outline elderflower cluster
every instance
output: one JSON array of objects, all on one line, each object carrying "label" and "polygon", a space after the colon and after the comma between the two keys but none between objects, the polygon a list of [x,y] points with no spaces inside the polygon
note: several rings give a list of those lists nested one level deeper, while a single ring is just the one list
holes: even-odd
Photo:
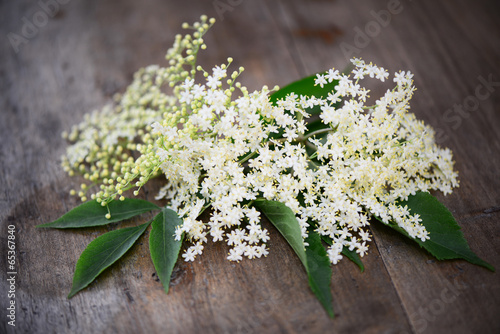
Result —
[{"label": "elderflower cluster", "polygon": [[[184,220],[175,232],[177,240],[185,235],[191,244],[181,256],[187,261],[193,261],[209,239],[226,242],[230,248],[228,259],[234,261],[268,255],[269,232],[261,225],[261,214],[253,205],[256,200],[263,199],[282,202],[294,212],[305,240],[311,228],[332,242],[327,254],[334,265],[342,258],[341,252],[346,247],[362,256],[367,252],[371,238],[368,228],[371,216],[375,216],[387,223],[396,223],[412,237],[426,241],[429,236],[418,215],[397,203],[418,191],[439,190],[446,194],[459,184],[454,170],[451,152],[435,145],[433,130],[407,111],[414,89],[411,72],[394,73],[395,86],[372,104],[367,104],[369,90],[359,84],[366,76],[383,82],[390,78],[386,69],[353,58],[354,69],[348,75],[333,69],[316,77],[316,85],[332,88],[324,99],[292,93],[277,101],[270,99],[271,91],[265,85],[261,90],[250,92],[236,80],[244,68],[229,72],[232,59],[207,71],[195,64],[199,49],[205,48],[202,36],[213,22],[202,16],[202,22],[192,25],[195,33],[177,38],[173,48],[168,51],[169,67],[150,67],[140,72],[115,109],[106,109],[91,116],[68,136],[76,143],[70,147],[63,163],[68,172],[79,172],[101,188],[91,196],[104,205],[131,188],[141,188],[151,177],[163,174],[167,181],[157,198],[167,198],[170,207]],[[200,213],[210,208],[209,221],[199,220]],[[159,88],[166,82],[173,89],[170,95]],[[90,187],[83,185],[80,196],[85,200]]]},{"label": "elderflower cluster", "polygon": [[[191,26],[184,24],[184,28],[194,30],[193,34],[177,35],[173,46],[167,53],[166,58],[169,62],[169,67],[161,67],[157,65],[151,65],[136,72],[132,83],[127,89],[123,96],[117,95],[115,99],[117,102],[115,107],[107,106],[102,110],[86,115],[84,121],[75,127],[68,133],[62,135],[73,143],[62,158],[62,166],[69,175],[81,174],[91,184],[83,183],[80,190],[71,190],[72,194],[78,194],[83,201],[87,201],[89,192],[92,198],[105,205],[112,199],[123,194],[126,190],[144,185],[152,177],[158,175],[158,169],[150,168],[158,163],[145,159],[145,155],[153,149],[153,141],[151,135],[151,123],[169,118],[173,123],[180,122],[187,112],[179,107],[178,83],[196,74],[195,66],[198,50],[207,48],[202,37],[216,20],[202,16],[200,21]],[[174,94],[166,92],[173,87]]]}]

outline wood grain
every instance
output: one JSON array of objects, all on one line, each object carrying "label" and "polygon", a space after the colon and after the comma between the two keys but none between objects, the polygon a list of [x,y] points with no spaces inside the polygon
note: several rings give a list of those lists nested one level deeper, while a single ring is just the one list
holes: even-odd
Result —
[{"label": "wood grain", "polygon": [[[178,263],[174,271],[170,293],[165,295],[149,258],[146,233],[126,256],[70,301],[67,297],[76,260],[89,242],[112,227],[104,227],[74,231],[36,230],[35,225],[53,220],[78,204],[67,192],[79,182],[64,175],[58,163],[66,145],[58,134],[80,121],[85,113],[109,103],[113,94],[124,90],[138,67],[163,62],[165,53],[184,21],[194,21],[203,13],[219,20],[206,39],[208,47],[200,61],[206,67],[221,63],[229,56],[246,69],[241,79],[250,89],[285,84],[301,77],[334,66],[342,69],[348,63],[341,45],[355,46],[355,54],[391,70],[412,70],[418,90],[412,102],[412,112],[436,128],[442,144],[453,150],[462,185],[449,196],[436,195],[454,214],[473,250],[481,257],[500,269],[500,135],[500,23],[498,16],[500,7],[496,1],[322,1],[201,1],[74,1],[61,5],[16,52],[8,39],[9,33],[22,34],[23,25],[43,9],[37,1],[0,1],[0,133],[1,137],[0,156],[0,261],[2,270],[0,302],[1,333],[277,333],[500,333],[500,281],[498,275],[463,261],[436,262],[415,245],[382,226],[373,226],[374,241],[364,261],[366,270],[363,274],[347,259],[333,268],[332,289],[336,319],[330,320],[308,288],[306,275],[291,249],[271,227],[270,255],[266,259],[248,260],[236,264],[226,261],[227,247],[212,243],[194,263]],[[6,240],[8,224],[15,224],[17,240],[16,328],[7,325]],[[358,31],[374,25],[380,12],[392,8],[397,5],[387,24],[379,24],[362,46],[356,40]],[[474,101],[478,88],[482,94],[477,105],[461,117],[453,108]],[[142,197],[151,199],[159,184],[148,186]],[[133,225],[152,217],[145,215],[124,225]],[[217,3],[230,4],[223,13],[215,8]],[[385,91],[385,87],[374,87],[373,96]],[[490,80],[490,87],[480,87]]]}]

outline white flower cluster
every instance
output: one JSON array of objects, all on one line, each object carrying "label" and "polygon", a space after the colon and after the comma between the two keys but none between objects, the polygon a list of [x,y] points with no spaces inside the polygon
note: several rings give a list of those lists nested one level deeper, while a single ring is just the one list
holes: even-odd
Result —
[{"label": "white flower cluster", "polygon": [[[395,222],[412,237],[425,241],[429,236],[419,217],[396,203],[417,191],[440,190],[447,194],[458,184],[450,150],[440,148],[434,143],[433,130],[407,111],[414,90],[411,73],[401,72],[394,75],[395,88],[389,90],[372,105],[366,105],[369,90],[360,86],[360,80],[369,77],[385,81],[390,76],[386,70],[358,59],[353,60],[354,68],[349,75],[333,70],[317,75],[316,84],[332,88],[327,97],[321,98],[291,94],[273,104],[268,87],[251,93],[236,81],[243,69],[227,74],[232,60],[207,72],[193,62],[200,47],[205,48],[201,37],[208,27],[204,20],[194,27],[199,34],[177,39],[173,49],[169,51],[170,68],[156,68],[153,77],[160,78],[174,87],[172,95],[163,97],[151,81],[137,90],[142,95],[162,96],[155,100],[160,115],[142,137],[143,143],[132,147],[141,153],[138,159],[114,160],[115,165],[106,167],[116,172],[104,180],[100,191],[95,197],[104,204],[135,184],[139,187],[161,171],[168,181],[157,198],[167,198],[171,208],[177,211],[184,223],[175,232],[179,240],[184,233],[192,244],[182,255],[186,261],[193,261],[210,237],[214,241],[225,241],[231,248],[227,259],[235,261],[267,255],[268,231],[260,224],[260,214],[253,205],[255,200],[264,199],[282,202],[294,211],[305,239],[309,227],[333,241],[327,254],[334,265],[342,258],[342,249],[346,247],[362,256],[367,252],[370,239],[368,227],[371,216],[375,215],[386,223]],[[121,138],[123,130],[117,129],[107,135],[111,140],[108,149]],[[199,220],[200,213],[210,207],[211,213],[208,221]],[[313,122],[312,108],[320,109],[319,120]],[[195,80],[196,74],[201,72],[205,78],[201,83]],[[190,71],[183,69],[187,65],[192,66]]]}]

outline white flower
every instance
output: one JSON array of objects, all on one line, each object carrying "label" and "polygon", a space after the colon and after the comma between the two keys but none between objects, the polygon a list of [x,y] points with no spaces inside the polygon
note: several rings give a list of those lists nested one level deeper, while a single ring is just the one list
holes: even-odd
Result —
[{"label": "white flower", "polygon": [[315,85],[320,85],[320,86],[322,89],[324,85],[327,84],[327,80],[325,79],[325,75],[321,74],[317,74],[316,76],[317,78],[315,80]]},{"label": "white flower", "polygon": [[330,84],[332,82],[335,80],[338,80],[340,77],[339,71],[334,69],[329,69],[327,76],[326,74],[326,78]]},{"label": "white flower", "polygon": [[[308,229],[313,223],[317,233],[334,241],[326,253],[334,265],[343,258],[341,252],[346,247],[362,256],[367,253],[371,239],[368,228],[370,215],[376,216],[385,223],[395,222],[412,237],[424,241],[431,237],[419,217],[396,203],[419,191],[440,190],[446,194],[458,185],[458,176],[454,171],[451,151],[438,147],[434,141],[434,131],[409,112],[409,102],[415,89],[410,72],[400,72],[393,75],[396,87],[373,99],[374,105],[366,105],[370,91],[361,85],[366,76],[385,82],[390,75],[385,69],[359,59],[351,60],[355,67],[351,74],[342,74],[336,69],[315,76],[315,84],[322,87],[335,81],[334,88],[324,97],[314,97],[292,93],[275,103],[270,100],[270,90],[266,87],[251,93],[236,80],[243,69],[227,74],[229,63],[213,67],[210,74],[194,64],[202,37],[209,25],[205,19],[197,32],[197,37],[179,37],[168,53],[169,67],[152,66],[139,71],[115,109],[109,107],[90,115],[66,136],[74,142],[63,160],[64,169],[70,173],[81,173],[89,182],[101,186],[92,196],[104,205],[132,187],[140,189],[150,178],[161,175],[169,181],[160,191],[159,197],[168,201],[168,207],[176,211],[183,222],[175,231],[175,240],[184,238],[190,245],[181,256],[186,261],[192,261],[203,252],[205,244],[211,236],[213,242],[226,242],[230,248],[227,260],[240,261],[243,257],[256,258],[268,255],[266,244],[271,236],[261,224],[261,216],[253,201],[262,198],[283,203],[295,214],[304,242],[308,236]],[[79,196],[85,200],[90,187],[84,185]],[[200,215],[210,206],[207,222],[201,220]],[[319,115],[310,115],[311,108],[319,105]],[[203,75],[205,82],[197,82]]]},{"label": "white flower", "polygon": [[187,249],[182,255],[182,256],[186,262],[190,261],[194,261],[195,259],[196,254],[195,253],[193,250],[194,249],[189,248],[191,249]]},{"label": "white flower", "polygon": [[243,251],[238,248],[232,248],[234,249],[230,249],[229,254],[227,258],[228,260],[233,261],[240,261],[244,258],[242,258]]},{"label": "white flower", "polygon": [[394,76],[393,81],[397,83],[398,86],[402,86],[411,85],[411,80],[413,76],[413,75],[410,71],[406,72],[405,71],[401,71],[394,74]]}]

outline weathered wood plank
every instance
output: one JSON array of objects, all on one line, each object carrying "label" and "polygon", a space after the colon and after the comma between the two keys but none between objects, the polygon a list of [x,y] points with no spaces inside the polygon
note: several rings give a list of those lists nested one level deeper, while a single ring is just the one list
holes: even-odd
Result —
[{"label": "weathered wood plank", "polygon": [[[499,40],[499,25],[490,17],[491,3],[472,7],[462,2],[453,5],[433,2],[409,4],[409,10],[402,11],[387,28],[389,34],[381,33],[375,42],[379,47],[376,53],[394,70],[405,65],[402,60],[407,61],[415,74],[415,80],[418,90],[413,102],[413,112],[443,132],[441,137],[442,144],[450,147],[454,153],[461,178],[461,186],[451,196],[438,196],[454,214],[473,250],[490,261],[498,268],[500,251],[498,222],[499,190],[498,164],[500,156],[498,129],[500,122],[500,112],[497,101],[500,95],[498,89],[493,87],[489,93],[485,88],[479,88],[483,97],[476,95],[478,87],[491,76],[495,82],[500,81],[500,67],[492,59],[500,59],[500,44],[492,42]],[[499,309],[499,286],[497,275],[481,268],[458,261],[436,263],[419,249],[401,240],[394,233],[377,228],[374,232],[379,250],[409,317],[414,332],[443,333],[498,332],[500,325],[495,319]],[[466,104],[475,99],[478,103],[477,110],[470,111],[470,116],[460,117],[459,112],[452,111],[457,104]],[[490,28],[485,31],[487,22]],[[415,22],[419,23],[415,30]]]},{"label": "weathered wood plank", "polygon": [[[124,90],[136,68],[161,61],[183,21],[195,21],[203,12],[219,20],[206,39],[209,47],[200,61],[207,68],[232,56],[236,65],[247,69],[240,79],[253,90],[263,85],[283,85],[302,76],[334,66],[342,68],[348,63],[340,43],[355,44],[356,27],[363,29],[375,19],[371,11],[388,10],[388,2],[312,1],[234,1],[230,11],[218,12],[211,1],[191,1],[189,7],[173,1],[148,0],[141,2],[71,2],[61,7],[16,54],[6,37],[0,41],[0,136],[0,185],[1,254],[5,254],[6,224],[16,225],[18,270],[16,298],[18,302],[16,332],[43,333],[109,333],[174,332],[243,333],[362,332],[373,333],[494,332],[499,330],[500,290],[497,275],[460,261],[430,262],[430,257],[383,227],[373,229],[377,241],[364,261],[365,274],[346,260],[334,267],[332,291],[337,318],[330,321],[308,288],[306,275],[291,250],[271,227],[271,254],[266,258],[233,264],[225,260],[227,249],[219,244],[207,246],[204,255],[192,263],[177,263],[170,293],[165,295],[156,277],[147,249],[147,235],[128,254],[86,290],[67,301],[76,258],[92,239],[106,231],[108,227],[74,231],[34,230],[35,225],[55,219],[78,203],[67,195],[76,182],[62,173],[57,161],[65,146],[58,133],[81,120],[84,113],[107,103],[115,92]],[[445,112],[474,93],[482,77],[500,81],[500,27],[495,15],[499,7],[494,1],[445,3],[402,1],[388,24],[355,54],[392,70],[411,69],[418,89],[411,110],[444,133],[443,144],[454,150],[462,186],[450,196],[440,198],[454,213],[474,251],[500,268],[500,231],[498,227],[500,142],[496,129],[500,124],[498,85],[481,101],[478,109],[459,123],[445,118]],[[24,16],[30,19],[41,9],[36,2],[1,2],[0,36],[21,32]],[[5,286],[3,278],[0,308],[6,309]],[[2,312],[1,330],[12,332]],[[152,185],[143,196],[152,197],[156,188]],[[372,95],[385,90],[377,87]],[[455,290],[448,284],[458,282]]]}]

